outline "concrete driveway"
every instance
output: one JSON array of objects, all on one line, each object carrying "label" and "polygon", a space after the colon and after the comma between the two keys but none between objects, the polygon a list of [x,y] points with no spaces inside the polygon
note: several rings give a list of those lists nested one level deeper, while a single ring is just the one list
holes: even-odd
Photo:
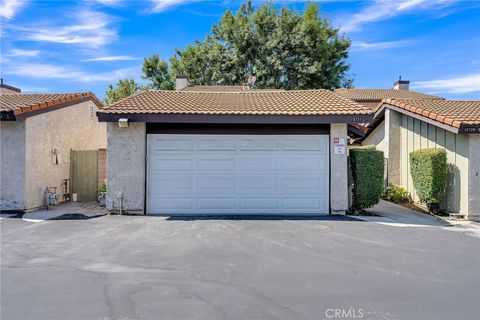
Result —
[{"label": "concrete driveway", "polygon": [[61,220],[30,223],[21,219],[10,218],[1,220],[1,320],[50,319],[261,319],[422,319],[478,319],[480,315],[480,239],[458,229],[440,226],[401,227],[346,218],[302,219],[221,220],[169,219],[159,217],[103,216],[84,220]]}]

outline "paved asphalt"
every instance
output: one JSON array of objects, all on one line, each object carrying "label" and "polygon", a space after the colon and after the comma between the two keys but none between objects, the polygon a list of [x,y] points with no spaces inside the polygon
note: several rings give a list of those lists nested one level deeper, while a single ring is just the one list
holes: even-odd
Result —
[{"label": "paved asphalt", "polygon": [[223,220],[167,219],[159,217],[106,216],[81,220],[61,220],[32,223],[13,218],[1,220],[1,320],[140,319],[234,319],[289,319],[374,319],[459,320],[480,318],[480,239],[464,233],[440,227],[401,227],[339,218],[304,220]]}]

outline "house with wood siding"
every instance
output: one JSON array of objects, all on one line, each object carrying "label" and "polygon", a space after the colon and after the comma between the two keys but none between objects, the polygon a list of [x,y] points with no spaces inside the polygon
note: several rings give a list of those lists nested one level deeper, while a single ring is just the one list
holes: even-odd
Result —
[{"label": "house with wood siding", "polygon": [[362,140],[363,145],[376,145],[378,149],[383,150],[388,164],[388,181],[405,188],[409,191],[414,201],[420,201],[413,185],[410,170],[409,154],[413,151],[426,148],[444,148],[447,152],[449,167],[449,174],[445,200],[441,207],[445,212],[461,215],[471,220],[480,220],[480,159],[480,101],[462,101],[431,99],[385,99],[378,106],[372,123],[367,125],[366,135]]}]

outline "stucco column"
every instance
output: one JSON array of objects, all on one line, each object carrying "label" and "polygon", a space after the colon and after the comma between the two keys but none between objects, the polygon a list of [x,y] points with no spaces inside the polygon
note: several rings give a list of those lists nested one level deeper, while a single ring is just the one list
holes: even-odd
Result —
[{"label": "stucco column", "polygon": [[116,122],[112,122],[107,125],[107,207],[108,211],[118,212],[121,208],[123,212],[143,214],[145,203],[145,185],[146,143],[146,128],[145,123],[129,123],[128,128],[120,128]]},{"label": "stucco column", "polygon": [[[347,143],[347,124],[342,123],[340,124],[335,124],[331,123],[330,128],[330,201],[331,214],[345,214],[348,207],[348,169],[347,156],[348,152]],[[345,142],[343,154],[336,152],[334,142],[336,138],[341,139]]]},{"label": "stucco column", "polygon": [[401,114],[395,111],[391,110],[387,108],[385,112],[385,152],[384,156],[388,159],[388,181],[396,185],[400,185],[400,159],[401,137],[400,131],[401,125]]},{"label": "stucco column", "polygon": [[469,150],[468,159],[468,215],[466,218],[470,220],[479,221],[480,223],[480,175],[480,135],[476,134],[469,134],[468,137],[469,142],[468,145]]}]

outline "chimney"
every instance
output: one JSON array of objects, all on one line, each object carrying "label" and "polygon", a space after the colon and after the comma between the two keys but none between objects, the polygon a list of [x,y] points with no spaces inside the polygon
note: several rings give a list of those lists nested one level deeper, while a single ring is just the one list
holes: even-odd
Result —
[{"label": "chimney", "polygon": [[181,74],[180,74],[176,76],[176,91],[179,91],[187,87],[188,87],[188,80],[186,76]]},{"label": "chimney", "polygon": [[402,80],[401,76],[399,76],[399,81],[398,79],[395,83],[394,81],[394,89],[397,90],[409,90],[409,85],[410,81],[406,80]]}]

